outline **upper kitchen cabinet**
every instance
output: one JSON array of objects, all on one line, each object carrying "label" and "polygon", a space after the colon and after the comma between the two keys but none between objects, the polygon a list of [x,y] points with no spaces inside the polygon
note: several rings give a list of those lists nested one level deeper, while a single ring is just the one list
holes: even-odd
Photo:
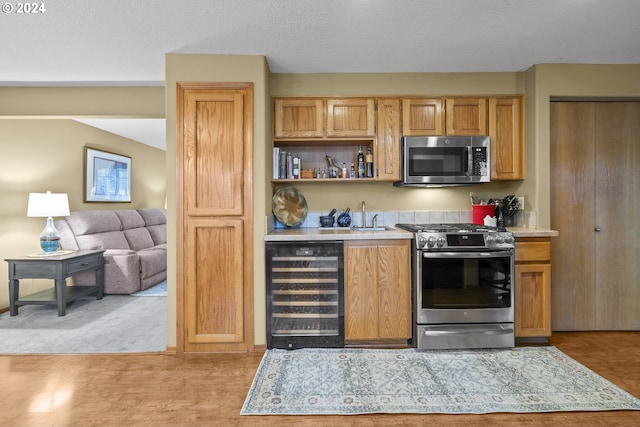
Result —
[{"label": "upper kitchen cabinet", "polygon": [[406,98],[402,100],[402,132],[404,136],[439,136],[444,134],[444,117],[443,100],[439,98]]},{"label": "upper kitchen cabinet", "polygon": [[274,138],[322,138],[324,135],[324,101],[321,99],[299,99],[276,99],[274,103]]},{"label": "upper kitchen cabinet", "polygon": [[377,134],[375,154],[378,180],[387,181],[395,181],[400,180],[401,170],[400,123],[400,99],[379,99],[377,111]]},{"label": "upper kitchen cabinet", "polygon": [[488,98],[488,125],[491,142],[491,180],[519,180],[524,179],[524,125],[522,102],[522,97]]},{"label": "upper kitchen cabinet", "polygon": [[[341,175],[344,166],[347,170],[347,179],[356,179],[360,181],[373,181],[377,179],[375,172],[378,168],[377,161],[379,155],[387,162],[398,161],[382,153],[376,152],[376,104],[374,98],[361,97],[328,98],[314,97],[306,98],[273,98],[273,148],[274,153],[273,180],[277,182],[306,180],[315,181],[325,180],[335,182],[345,179]],[[351,166],[357,171],[357,159],[360,148],[367,157],[372,157],[372,169],[375,175],[365,178],[350,178]],[[338,178],[333,176],[329,157],[338,164]],[[289,166],[291,161],[299,167],[290,170]],[[399,131],[395,134],[395,139],[399,140]],[[322,172],[323,177],[317,176]]]},{"label": "upper kitchen cabinet", "polygon": [[327,118],[326,137],[375,137],[375,103],[373,98],[339,98],[339,99],[327,99]]},{"label": "upper kitchen cabinet", "polygon": [[459,135],[463,136],[476,135],[487,135],[487,98],[447,98],[445,110],[446,135]]},{"label": "upper kitchen cabinet", "polygon": [[281,139],[293,138],[297,139],[312,138],[373,138],[375,134],[375,102],[373,98],[280,98],[274,100],[274,139]]}]

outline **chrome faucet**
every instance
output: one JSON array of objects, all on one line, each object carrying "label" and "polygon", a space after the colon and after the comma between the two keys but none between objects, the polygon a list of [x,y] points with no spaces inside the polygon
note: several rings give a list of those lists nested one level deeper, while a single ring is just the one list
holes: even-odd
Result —
[{"label": "chrome faucet", "polygon": [[377,228],[377,222],[378,214],[374,214],[371,221],[371,228]]}]

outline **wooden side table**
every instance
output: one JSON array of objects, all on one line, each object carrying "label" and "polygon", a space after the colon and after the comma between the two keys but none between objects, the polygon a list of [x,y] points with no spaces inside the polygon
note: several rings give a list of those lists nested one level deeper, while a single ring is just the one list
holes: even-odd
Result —
[{"label": "wooden side table", "polygon": [[[9,281],[10,315],[14,316],[18,314],[18,305],[45,305],[50,304],[57,305],[58,311],[58,316],[64,316],[66,312],[66,305],[73,300],[96,292],[98,301],[103,298],[104,288],[104,250],[81,250],[70,253],[52,256],[26,256],[17,258],[5,259],[9,264]],[[26,278],[35,279],[52,279],[56,282],[54,288],[49,289],[19,298],[19,281]],[[96,286],[67,286],[66,278],[79,273],[95,269],[96,279]]]}]

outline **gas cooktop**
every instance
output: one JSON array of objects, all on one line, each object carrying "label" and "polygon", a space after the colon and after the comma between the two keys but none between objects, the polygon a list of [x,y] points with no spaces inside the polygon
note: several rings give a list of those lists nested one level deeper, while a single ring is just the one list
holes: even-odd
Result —
[{"label": "gas cooktop", "polygon": [[515,247],[513,233],[507,231],[503,228],[466,223],[449,223],[447,224],[396,224],[396,227],[402,229],[415,233],[415,249],[423,251],[461,250],[468,249],[511,249]]},{"label": "gas cooktop", "polygon": [[434,223],[436,224],[396,224],[396,227],[412,232],[420,233],[470,233],[493,232],[502,232],[506,231],[505,229],[496,227],[467,223],[448,223],[440,224]]}]

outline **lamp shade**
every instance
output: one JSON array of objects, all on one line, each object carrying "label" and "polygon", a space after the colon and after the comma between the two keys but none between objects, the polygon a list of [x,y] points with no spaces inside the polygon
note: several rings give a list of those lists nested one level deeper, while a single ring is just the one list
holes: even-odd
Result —
[{"label": "lamp shade", "polygon": [[52,193],[48,190],[47,193],[29,193],[29,197],[27,215],[29,217],[53,217],[66,216],[70,214],[68,199],[67,193]]}]

